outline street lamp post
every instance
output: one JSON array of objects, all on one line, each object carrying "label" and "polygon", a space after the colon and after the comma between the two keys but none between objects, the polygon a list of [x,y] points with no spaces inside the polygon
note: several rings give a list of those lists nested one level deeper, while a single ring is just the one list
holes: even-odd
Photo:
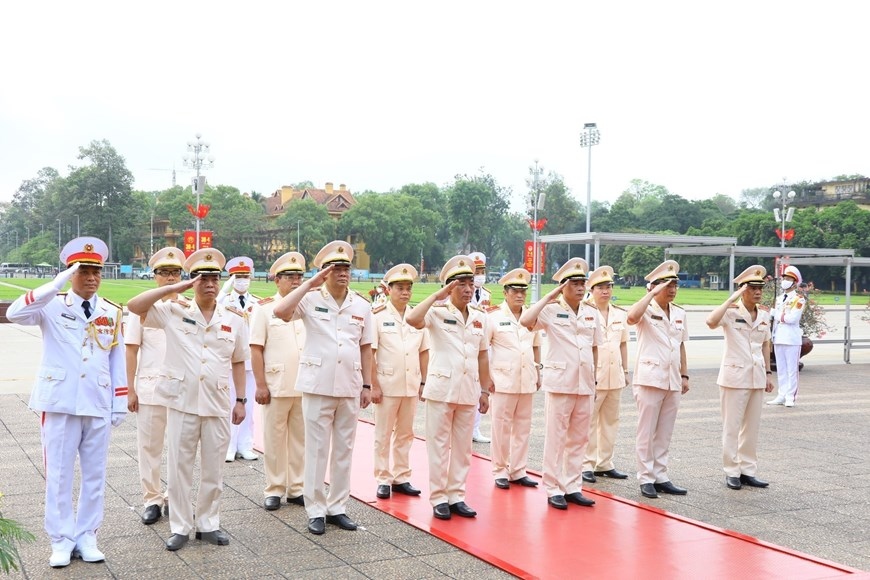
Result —
[{"label": "street lamp post", "polygon": [[213,167],[215,159],[213,155],[209,155],[210,143],[203,141],[201,133],[196,133],[196,141],[187,141],[188,150],[192,155],[185,155],[183,158],[184,165],[193,169],[196,171],[196,177],[194,183],[196,198],[196,241],[195,246],[196,250],[200,250],[200,198],[201,194],[204,189],[204,177],[201,179],[201,170]]},{"label": "street lamp post", "polygon": [[300,233],[301,223],[301,219],[297,219],[297,243],[296,250],[297,252],[301,252],[300,248],[301,246],[301,238]]},{"label": "street lamp post", "polygon": [[59,268],[58,272],[63,267],[62,262],[60,258],[60,253],[62,248],[61,243],[61,221],[59,218],[56,220],[58,224],[58,249],[59,255],[58,260]]},{"label": "street lamp post", "polygon": [[[588,148],[587,179],[586,221],[586,234],[591,233],[591,163],[592,147],[600,142],[600,134],[596,123],[586,123],[584,126],[584,132],[580,136],[580,144],[581,148]],[[585,258],[588,264],[590,260],[590,245],[587,240],[585,251]]]},{"label": "street lamp post", "polygon": [[80,237],[80,224],[79,215],[77,214],[75,215],[76,219],[76,232],[77,232],[76,236],[77,238]]},{"label": "street lamp post", "polygon": [[[779,263],[775,269],[775,277],[781,278],[782,261],[784,258],[786,243],[786,223],[791,221],[795,210],[794,206],[788,207],[789,202],[793,201],[796,196],[796,192],[792,190],[785,194],[778,190],[773,192],[773,198],[781,205],[773,209],[775,219],[780,227],[780,240],[781,254],[779,259]],[[774,290],[774,300],[776,300],[777,288],[775,285]]]},{"label": "street lamp post", "polygon": [[538,211],[544,209],[546,193],[540,191],[539,186],[539,176],[541,171],[538,160],[535,160],[535,167],[533,171],[533,190],[530,199],[530,208],[532,215],[533,247],[533,260],[532,275],[533,279],[531,303],[537,302],[540,294],[540,285],[541,277],[539,260],[538,233]]}]

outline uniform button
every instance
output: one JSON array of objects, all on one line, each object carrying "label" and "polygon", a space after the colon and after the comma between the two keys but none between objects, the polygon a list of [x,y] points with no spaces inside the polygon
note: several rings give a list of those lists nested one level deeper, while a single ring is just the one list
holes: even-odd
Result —
[{"label": "uniform button", "polygon": [[343,361],[339,360],[338,359],[337,364],[341,364],[341,362]]},{"label": "uniform button", "polygon": [[83,361],[84,362],[88,360],[88,358],[86,357],[82,359]]},{"label": "uniform button", "polygon": [[208,345],[203,345],[203,348],[206,349],[208,348]]},{"label": "uniform button", "polygon": [[200,381],[202,381],[206,379],[204,378],[206,377],[202,376],[200,377]]},{"label": "uniform button", "polygon": [[206,359],[204,357],[201,361],[202,363],[206,363]]}]

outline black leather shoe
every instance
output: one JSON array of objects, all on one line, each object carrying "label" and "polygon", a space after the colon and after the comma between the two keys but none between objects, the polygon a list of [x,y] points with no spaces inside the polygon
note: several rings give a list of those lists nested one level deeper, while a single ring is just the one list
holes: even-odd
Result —
[{"label": "black leather shoe", "polygon": [[410,482],[405,482],[398,484],[391,484],[392,491],[405,495],[412,496],[419,496],[421,493],[421,491],[413,486]]},{"label": "black leather shoe", "polygon": [[742,487],[741,478],[739,477],[725,476],[725,482],[727,487],[734,490],[740,490]]},{"label": "black leather shoe", "polygon": [[377,485],[376,497],[382,499],[386,499],[390,498],[391,494],[391,487],[385,484]]},{"label": "black leather shoe", "polygon": [[447,520],[451,519],[452,515],[449,507],[447,503],[443,503],[433,506],[433,514],[435,518],[443,520]]},{"label": "black leather shoe", "polygon": [[565,497],[562,495],[556,495],[548,498],[548,503],[550,506],[560,510],[567,510],[567,503]]},{"label": "black leather shoe", "polygon": [[740,482],[751,487],[764,488],[768,487],[770,483],[758,479],[753,476],[741,475],[740,478]]},{"label": "black leather shoe", "polygon": [[670,481],[666,481],[661,483],[655,483],[654,487],[657,492],[673,495],[687,495],[687,490],[679,487],[675,485]]},{"label": "black leather shoe", "polygon": [[305,507],[304,506],[304,499],[302,495],[295,497],[288,497],[286,501],[287,501],[288,504],[292,504]]},{"label": "black leather shoe", "polygon": [[223,530],[213,530],[215,531],[203,532],[196,532],[195,538],[211,544],[223,546],[230,544],[230,538]]},{"label": "black leather shoe", "polygon": [[581,475],[584,482],[591,483],[596,483],[597,479],[596,481],[595,474],[591,471],[583,471]]},{"label": "black leather shoe", "polygon": [[529,478],[528,476],[522,476],[524,477],[510,481],[511,484],[518,484],[525,487],[538,487],[538,482]]},{"label": "black leather shoe", "polygon": [[500,489],[508,489],[510,488],[510,484],[506,478],[499,478],[495,479],[495,486]]},{"label": "black leather shoe", "polygon": [[595,501],[585,497],[579,492],[573,492],[575,493],[565,494],[564,498],[566,502],[574,503],[574,504],[586,507],[590,507],[594,505]]},{"label": "black leather shoe", "polygon": [[325,518],[321,517],[314,518],[310,518],[308,524],[308,531],[313,534],[318,535],[324,534],[325,530]]},{"label": "black leather shoe", "polygon": [[142,523],[146,525],[151,525],[158,521],[161,517],[161,508],[157,505],[153,504],[146,507],[141,518]]},{"label": "black leather shoe", "polygon": [[623,480],[628,478],[628,475],[615,469],[611,469],[604,471],[595,471],[594,474],[596,476],[600,476],[608,478],[617,479]]},{"label": "black leather shoe", "polygon": [[460,516],[461,517],[471,518],[476,516],[477,512],[468,506],[464,501],[460,501],[449,505],[450,512]]},{"label": "black leather shoe", "polygon": [[265,510],[270,511],[274,511],[279,509],[281,504],[281,498],[277,496],[269,496],[264,499],[263,506]]},{"label": "black leather shoe", "polygon": [[655,485],[651,483],[647,483],[640,485],[641,494],[645,497],[650,498],[657,498],[659,497],[656,491]]},{"label": "black leather shoe", "polygon": [[357,529],[358,525],[345,514],[339,514],[335,515],[326,515],[326,523],[335,525],[344,530],[353,531]]},{"label": "black leather shoe", "polygon": [[170,551],[176,551],[182,548],[189,540],[189,536],[180,534],[172,534],[169,538],[166,543],[166,549]]}]

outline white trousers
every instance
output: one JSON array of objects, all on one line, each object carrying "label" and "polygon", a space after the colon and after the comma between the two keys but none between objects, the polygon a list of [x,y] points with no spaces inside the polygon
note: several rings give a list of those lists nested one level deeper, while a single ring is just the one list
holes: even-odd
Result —
[{"label": "white trousers", "polygon": [[681,396],[680,391],[666,390],[653,387],[635,385],[633,389],[638,409],[638,417],[636,446],[638,478],[641,484],[652,483],[663,483],[670,480],[667,473],[669,447]]},{"label": "white trousers", "polygon": [[593,401],[592,395],[577,395],[546,392],[546,428],[543,463],[543,483],[549,497],[582,491],[580,485],[582,465],[588,441],[589,425]]},{"label": "white trousers", "polygon": [[797,395],[799,382],[799,373],[800,345],[787,345],[775,344],[774,346],[777,369],[778,391],[778,396],[788,401],[794,401]]},{"label": "white trousers", "polygon": [[593,412],[590,423],[589,441],[582,469],[584,471],[608,471],[614,469],[613,457],[615,443],[619,426],[619,414],[622,389],[605,389],[596,391]]},{"label": "white trousers", "polygon": [[[350,478],[353,447],[355,440],[360,403],[359,397],[335,397],[304,393],[302,397],[305,431],[304,497],[306,511],[309,518],[314,518],[346,513],[346,505],[350,492]],[[330,474],[329,492],[327,496],[324,481],[328,465]]]},{"label": "white trousers", "polygon": [[[108,417],[81,416],[59,413],[43,412],[41,430],[46,478],[45,509],[45,530],[53,546],[72,547],[85,534],[95,534],[103,519],[104,510],[105,477],[111,424]],[[77,509],[73,510],[72,495],[75,465],[77,455],[81,473],[81,483]]]},{"label": "white trousers", "polygon": [[511,480],[519,479],[527,475],[526,471],[528,458],[534,393],[507,393],[495,392],[490,396],[491,402],[492,439],[491,446],[493,479],[505,478]]},{"label": "white trousers", "polygon": [[[410,460],[409,456],[414,437],[413,425],[418,397],[414,396],[399,397],[393,396],[384,396],[381,403],[374,405],[375,436],[374,441],[374,475],[378,485],[398,484],[408,482],[411,476]],[[392,470],[390,466],[390,458],[392,454]]]},{"label": "white trousers", "polygon": [[736,477],[742,475],[755,476],[757,471],[757,450],[758,434],[761,417],[764,389],[744,389],[720,387],[720,398],[723,426],[722,442],[724,471],[727,476]]},{"label": "white trousers", "polygon": [[426,400],[426,437],[429,471],[430,501],[433,506],[445,503],[453,504],[464,500],[467,475],[470,469],[472,449],[472,432],[477,405],[466,405]]},{"label": "white trousers", "polygon": [[232,425],[232,410],[235,406],[236,392],[231,372],[230,377],[230,387],[229,391],[231,399],[230,413],[228,417],[230,421],[231,431],[231,435],[228,447],[227,452],[253,451],[253,444],[254,401],[256,390],[256,384],[252,370],[246,370],[245,375],[246,380],[245,393],[247,400],[245,407],[246,414],[245,418],[241,424],[237,425]]},{"label": "white trousers", "polygon": [[[222,478],[226,452],[230,434],[230,423],[226,417],[203,417],[178,411],[170,408],[167,413],[167,426],[168,452],[167,456],[168,490],[170,505],[170,529],[173,534],[187,535],[193,530],[204,532],[216,531],[220,526],[220,501],[222,493]],[[195,510],[190,500],[193,487],[194,467],[198,445],[200,449],[200,481]]]},{"label": "white trousers", "polygon": [[138,461],[140,480],[143,492],[143,505],[147,507],[151,505],[163,506],[166,496],[163,490],[161,479],[161,466],[163,454],[167,419],[167,408],[159,405],[150,405],[140,404],[137,414],[137,431]]},{"label": "white trousers", "polygon": [[263,428],[264,462],[266,481],[264,497],[272,496],[294,498],[303,495],[303,478],[305,431],[301,397],[272,397],[270,403],[262,406]]}]

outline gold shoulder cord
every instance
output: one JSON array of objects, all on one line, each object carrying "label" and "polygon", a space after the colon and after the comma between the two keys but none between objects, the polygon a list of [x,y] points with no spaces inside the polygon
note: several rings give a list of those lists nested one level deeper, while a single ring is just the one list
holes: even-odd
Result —
[{"label": "gold shoulder cord", "polygon": [[121,317],[117,316],[113,335],[113,339],[111,343],[108,347],[104,347],[97,338],[98,332],[97,334],[96,326],[93,322],[89,322],[89,326],[88,331],[93,345],[95,343],[101,350],[108,351],[119,344],[118,340],[121,324]]}]

